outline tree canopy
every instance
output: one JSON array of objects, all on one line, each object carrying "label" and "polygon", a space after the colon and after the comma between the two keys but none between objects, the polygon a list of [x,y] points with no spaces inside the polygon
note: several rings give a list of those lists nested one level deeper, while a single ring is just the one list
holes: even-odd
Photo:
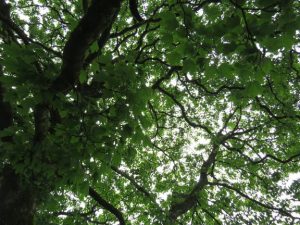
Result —
[{"label": "tree canopy", "polygon": [[203,224],[207,225],[226,224],[300,224],[300,219],[300,103],[300,2],[291,0],[127,0],[16,0],[12,1],[0,0],[0,224],[4,225],[139,224]]}]

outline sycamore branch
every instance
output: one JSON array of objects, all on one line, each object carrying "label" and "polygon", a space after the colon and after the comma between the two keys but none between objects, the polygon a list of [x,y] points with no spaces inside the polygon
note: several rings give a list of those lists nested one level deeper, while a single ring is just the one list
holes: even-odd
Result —
[{"label": "sycamore branch", "polygon": [[[61,73],[52,84],[48,90],[57,93],[67,91],[75,85],[79,77],[80,72],[84,65],[84,59],[85,53],[89,46],[100,36],[99,42],[100,48],[103,48],[108,36],[107,32],[109,32],[111,25],[115,20],[121,5],[121,0],[105,1],[100,1],[94,0],[83,17],[79,22],[76,28],[71,32],[70,36],[65,45],[63,52]],[[51,111],[52,107],[47,103],[44,103],[36,107],[35,120],[35,126],[36,130],[35,141],[42,141],[46,136],[50,128],[51,128],[48,121],[51,119],[54,125],[56,123],[52,116],[54,115],[59,118],[58,112]]]},{"label": "sycamore branch", "polygon": [[143,20],[143,19],[140,14],[138,10],[138,0],[129,0],[129,8],[132,15],[134,19],[138,21],[138,22],[142,22]]},{"label": "sycamore branch", "polygon": [[182,199],[171,204],[171,209],[170,207],[168,218],[171,222],[175,222],[178,217],[184,214],[197,205],[197,199],[198,195],[204,188],[208,183],[208,172],[212,165],[214,164],[216,157],[218,149],[218,144],[214,144],[210,153],[207,160],[205,161],[201,167],[200,173],[200,177],[198,181],[194,186],[191,192],[183,197]]},{"label": "sycamore branch", "polygon": [[111,169],[121,176],[125,178],[130,181],[133,186],[139,191],[142,193],[147,197],[151,198],[152,200],[152,195],[143,187],[135,181],[135,179],[123,171],[118,169],[117,167],[111,166]]},{"label": "sycamore branch", "polygon": [[85,53],[88,48],[113,22],[115,20],[121,5],[121,0],[101,1],[97,0],[93,0],[92,4],[88,9],[86,13],[80,21],[75,29],[71,33],[69,38],[65,45],[63,52],[63,61],[60,75],[53,83],[50,89],[56,92],[63,92],[68,90],[73,87],[76,83],[79,77],[80,72],[83,67]]},{"label": "sycamore branch", "polygon": [[271,159],[279,163],[284,164],[292,162],[298,162],[300,159],[300,153],[296,154],[293,155],[286,159],[282,159],[275,156],[271,154],[267,154],[261,158],[257,160],[253,159],[249,156],[244,153],[243,151],[244,145],[240,148],[232,147],[225,143],[221,144],[227,149],[230,151],[236,152],[246,159],[248,161],[253,164],[257,164],[266,162],[269,159]]},{"label": "sycamore branch", "polygon": [[101,197],[93,188],[89,187],[89,195],[100,205],[105,209],[112,213],[114,215],[115,215],[118,220],[120,225],[125,225],[125,221],[122,213],[116,208],[111,204]]},{"label": "sycamore branch", "polygon": [[86,221],[92,224],[104,225],[109,223],[107,222],[109,221],[102,221],[104,222],[98,221],[96,221],[92,219],[93,216],[97,210],[96,205],[94,205],[89,211],[85,212],[81,212],[80,210],[68,211],[56,211],[49,214],[55,217],[62,216],[66,216],[70,217],[71,216],[76,217],[80,216],[81,217]]},{"label": "sycamore branch", "polygon": [[164,1],[163,3],[156,7],[151,14],[146,20],[143,20],[133,24],[133,25],[127,27],[120,31],[116,31],[116,32],[111,34],[110,37],[111,38],[117,38],[121,36],[127,34],[125,33],[130,32],[137,29],[142,26],[145,25],[152,23],[157,23],[162,19],[158,18],[155,18],[155,17],[159,11],[165,5]]},{"label": "sycamore branch", "polygon": [[45,104],[39,104],[35,106],[34,113],[35,134],[34,139],[34,143],[36,143],[40,142],[46,138],[48,131],[50,128],[50,113],[47,105]]},{"label": "sycamore branch", "polygon": [[[4,93],[5,91],[3,86],[0,82],[0,131],[11,126],[13,122],[12,110],[10,104],[4,100]],[[11,137],[6,137],[2,138],[2,141],[10,141],[11,139]],[[0,65],[0,77],[3,76],[3,72],[1,64]]]},{"label": "sycamore branch", "polygon": [[84,69],[95,59],[99,56],[101,55],[102,51],[103,48],[110,37],[110,33],[112,26],[112,24],[110,24],[103,32],[97,42],[99,50],[88,55],[85,60],[83,66]]},{"label": "sycamore branch", "polygon": [[214,182],[210,182],[207,184],[214,186],[224,187],[225,188],[231,190],[235,192],[246,199],[253,202],[258,205],[266,209],[267,209],[271,210],[276,211],[282,215],[292,218],[297,218],[298,220],[298,217],[293,216],[290,212],[282,208],[276,207],[272,205],[265,203],[262,202],[253,198],[248,195],[244,193],[240,190],[237,188],[230,185],[226,183]]},{"label": "sycamore branch", "polygon": [[167,96],[172,99],[174,103],[178,106],[181,112],[181,114],[184,120],[192,127],[196,128],[200,128],[204,130],[209,134],[212,135],[210,128],[200,123],[197,123],[191,120],[190,119],[187,114],[187,112],[185,108],[177,99],[173,94],[167,91],[160,86],[163,81],[168,80],[171,78],[172,74],[176,72],[181,70],[183,68],[180,66],[173,66],[175,67],[171,67],[169,71],[167,72],[165,76],[163,76],[159,79],[152,85],[152,89],[156,89],[160,92],[166,96]]},{"label": "sycamore branch", "polygon": [[175,66],[171,67],[167,73],[156,81],[152,86],[152,89],[157,89],[163,81],[168,80],[171,78],[172,74],[182,69],[182,67],[178,66]]},{"label": "sycamore branch", "polygon": [[14,39],[14,33],[22,40],[25,45],[27,45],[31,43],[34,44],[38,45],[44,49],[45,50],[52,53],[53,54],[57,57],[61,58],[62,57],[60,53],[61,52],[56,51],[53,49],[45,45],[44,44],[34,40],[27,35],[21,27],[20,27],[11,19],[10,14],[10,5],[5,2],[4,0],[0,0],[0,21],[1,21],[6,25],[6,29],[9,33],[12,39],[13,37]]},{"label": "sycamore branch", "polygon": [[276,161],[280,163],[284,163],[283,164],[291,162],[295,159],[296,162],[297,157],[299,161],[300,159],[300,153],[299,153],[297,154],[296,154],[286,159],[281,159],[274,156],[270,154],[266,154],[262,159],[255,161],[252,162],[255,163],[255,164],[263,162],[269,158],[274,160],[275,161]]},{"label": "sycamore branch", "polygon": [[15,24],[10,17],[10,8],[11,6],[4,1],[6,0],[0,0],[0,20],[5,24],[18,35],[21,40],[26,44],[28,44],[30,41],[28,37],[27,36],[24,31]]},{"label": "sycamore branch", "polygon": [[164,212],[163,211],[159,205],[157,203],[153,195],[153,194],[148,191],[142,186],[131,176],[125,172],[113,166],[111,166],[111,169],[115,171],[116,173],[130,181],[130,182],[136,189],[142,193],[148,198],[149,198],[151,202],[155,205],[160,213]]},{"label": "sycamore branch", "polygon": [[[220,225],[222,225],[219,220],[215,217],[213,213],[212,213],[208,210],[202,207],[201,210],[204,212],[215,221],[215,224]],[[199,201],[198,203],[200,205],[201,205]]]},{"label": "sycamore branch", "polygon": [[196,128],[200,128],[204,130],[209,134],[211,135],[212,133],[210,129],[206,125],[199,123],[197,123],[191,120],[190,119],[187,114],[187,112],[183,105],[178,101],[174,95],[162,88],[159,85],[157,89],[163,94],[167,96],[172,99],[174,103],[178,106],[181,112],[182,116],[184,119],[191,127]]}]

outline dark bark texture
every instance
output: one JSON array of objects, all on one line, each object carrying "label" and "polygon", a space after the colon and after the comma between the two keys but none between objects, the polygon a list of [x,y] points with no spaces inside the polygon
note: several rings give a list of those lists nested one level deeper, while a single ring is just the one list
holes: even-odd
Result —
[{"label": "dark bark texture", "polygon": [[0,178],[0,225],[29,225],[33,224],[33,217],[35,210],[35,199],[34,192],[30,185],[26,185],[21,182],[20,178],[14,171],[10,166],[6,165],[2,171]]},{"label": "dark bark texture", "polygon": [[[35,203],[34,191],[27,185],[21,183],[20,178],[14,171],[10,165],[6,164],[4,165],[2,164],[3,167],[0,173],[0,225],[29,225],[33,224],[33,215],[35,207]],[[13,115],[11,107],[9,103],[5,101],[4,96],[5,88],[0,84],[0,131],[10,127],[13,123]],[[6,136],[1,138],[0,151],[4,145],[12,142],[12,136]],[[3,74],[2,68],[0,65],[0,76],[4,75]]]},{"label": "dark bark texture", "polygon": [[55,80],[51,88],[54,92],[62,92],[66,91],[71,88],[77,82],[79,75],[84,63],[84,58],[85,52],[90,45],[110,26],[115,19],[119,11],[121,3],[121,0],[112,0],[108,1],[100,0],[94,0],[92,4],[88,9],[86,13],[81,20],[76,28],[72,31],[68,40],[64,48],[63,55],[63,62],[60,76]]},{"label": "dark bark texture", "polygon": [[[122,0],[93,0],[82,19],[78,23],[75,29],[71,32],[63,50],[62,63],[61,71],[56,80],[50,86],[49,91],[53,92],[56,94],[70,90],[77,83],[81,69],[83,69],[85,52],[91,44],[104,34],[109,29],[116,18],[121,5]],[[34,180],[31,179],[32,184],[26,182],[19,173],[18,175],[8,160],[0,164],[0,225],[30,225],[34,224],[34,215],[36,208],[36,196],[39,196],[38,189],[34,188]],[[52,107],[48,102],[35,106],[34,115],[35,130],[34,145],[43,141],[51,130],[51,122],[57,123],[58,120],[52,121],[53,116],[58,117],[57,112],[51,111]],[[0,0],[0,19],[5,30],[12,34],[16,34],[26,45],[31,44],[31,40],[26,35],[20,27],[11,20],[9,10],[10,6],[4,0]],[[4,96],[5,88],[0,84],[0,131],[5,129],[13,125],[13,113],[9,103],[5,101]],[[13,138],[9,136],[1,138],[0,146],[0,150],[6,146],[4,145],[13,143]],[[0,76],[4,74],[0,64]],[[18,42],[15,38],[11,40]]]}]

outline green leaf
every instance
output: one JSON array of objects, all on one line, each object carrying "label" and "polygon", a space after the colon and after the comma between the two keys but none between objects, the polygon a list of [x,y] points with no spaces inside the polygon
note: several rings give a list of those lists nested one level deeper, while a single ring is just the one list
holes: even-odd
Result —
[{"label": "green leaf", "polygon": [[98,44],[99,43],[95,42],[90,46],[92,47],[90,47],[92,52],[97,52],[99,49]]},{"label": "green leaf", "polygon": [[81,195],[86,196],[88,195],[89,191],[89,183],[86,181],[84,181],[78,184],[78,191]]},{"label": "green leaf", "polygon": [[79,77],[79,81],[81,84],[86,83],[88,78],[88,74],[86,73],[87,72],[82,70],[80,73]]},{"label": "green leaf", "polygon": [[164,44],[168,46],[172,46],[173,40],[173,35],[171,33],[165,32],[162,34],[161,40]]},{"label": "green leaf", "polygon": [[174,65],[179,65],[181,62],[181,54],[180,54],[176,51],[172,51],[172,52],[167,54],[166,59],[167,57],[167,62],[170,63],[170,64],[176,66]]},{"label": "green leaf", "polygon": [[195,50],[193,45],[187,41],[183,42],[177,49],[178,53],[182,54],[180,55],[183,56],[193,56],[195,54]]},{"label": "green leaf", "polygon": [[112,59],[112,55],[110,54],[101,54],[103,55],[99,56],[99,62],[104,64],[108,64],[111,63]]},{"label": "green leaf", "polygon": [[267,74],[270,72],[273,66],[273,64],[271,60],[266,59],[266,61],[265,59],[262,65],[262,69],[264,73],[265,72]]},{"label": "green leaf", "polygon": [[245,90],[246,95],[248,95],[250,97],[254,97],[262,93],[262,89],[261,85],[257,82],[253,82],[249,84],[248,84]]},{"label": "green leaf", "polygon": [[223,76],[230,78],[232,78],[234,74],[233,73],[234,71],[233,66],[227,63],[222,63],[219,68],[220,73],[224,75]]},{"label": "green leaf", "polygon": [[[12,212],[10,217],[19,221],[0,221],[5,224],[20,224],[28,218],[34,217],[36,224],[57,225],[65,224],[122,223],[121,214],[127,224],[258,224],[300,224],[297,216],[299,193],[299,164],[300,130],[299,121],[300,111],[299,56],[300,2],[291,0],[232,0],[228,1],[212,0],[122,1],[99,1],[95,0],[55,1],[35,0],[2,1],[0,5],[0,170],[1,202],[9,202],[4,211]],[[89,185],[97,190],[110,206],[106,208],[88,196]],[[62,84],[56,83],[62,67],[73,72],[62,79]],[[68,79],[74,75],[79,76],[74,84]],[[26,196],[25,202],[20,205],[21,196]],[[106,43],[100,50],[98,42]],[[31,201],[32,194],[36,197],[36,201]],[[73,58],[79,65],[72,65]],[[26,215],[34,209],[34,215]],[[93,53],[96,57],[88,62]]]},{"label": "green leaf", "polygon": [[119,152],[115,152],[112,158],[112,162],[111,160],[112,165],[117,167],[120,166],[122,160],[122,156]]},{"label": "green leaf", "polygon": [[162,28],[168,31],[174,31],[178,26],[178,22],[174,13],[170,11],[166,11],[168,12],[163,12],[160,14],[161,20],[161,24]]},{"label": "green leaf", "polygon": [[187,73],[188,72],[192,74],[196,73],[198,69],[198,68],[195,62],[193,61],[195,60],[189,59],[185,59],[183,62],[183,71]]}]

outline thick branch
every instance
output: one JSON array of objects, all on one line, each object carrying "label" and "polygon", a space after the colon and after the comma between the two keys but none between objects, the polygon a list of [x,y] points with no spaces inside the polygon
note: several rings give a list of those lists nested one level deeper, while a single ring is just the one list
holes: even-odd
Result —
[{"label": "thick branch", "polygon": [[[30,187],[24,184],[21,186],[20,178],[15,172],[13,168],[9,165],[5,163],[4,168],[1,168],[0,173],[0,224],[7,224],[14,225],[21,224],[28,225],[32,224],[33,217],[33,213],[35,208],[34,200],[34,193]],[[13,115],[11,107],[9,103],[4,100],[4,87],[0,84],[0,131],[1,131],[13,125]],[[1,142],[12,142],[12,136],[7,136],[2,138]],[[0,77],[3,76],[2,66],[0,64]],[[1,166],[2,167],[6,160],[2,159]]]},{"label": "thick branch", "polygon": [[[52,84],[49,91],[58,92],[63,92],[69,89],[75,85],[79,77],[80,72],[84,65],[84,59],[85,53],[89,46],[101,35],[99,42],[99,48],[103,48],[109,34],[109,30],[117,15],[121,4],[121,0],[105,1],[101,1],[93,0],[92,4],[88,9],[86,13],[79,22],[76,28],[72,31],[68,40],[64,48],[62,60],[63,58],[61,72],[57,79]],[[59,115],[57,111],[55,112],[48,109],[52,108],[46,103],[36,106],[35,119],[35,142],[42,141],[46,136],[50,127],[49,120],[51,115],[52,124],[56,124],[55,120],[59,119]]]},{"label": "thick branch", "polygon": [[[12,110],[10,104],[4,100],[4,92],[5,92],[4,88],[0,82],[0,131],[11,126],[13,122]],[[2,141],[11,141],[11,137],[4,137],[3,136]],[[3,72],[1,64],[0,67],[0,77],[3,76]]]},{"label": "thick branch", "polygon": [[85,60],[83,67],[84,68],[85,68],[95,59],[99,56],[100,56],[103,48],[108,40],[110,36],[110,32],[112,27],[112,24],[110,24],[103,32],[97,42],[99,50],[88,55]]},{"label": "thick branch", "polygon": [[138,8],[138,0],[129,0],[129,8],[132,15],[134,19],[135,19],[139,22],[143,21],[143,19],[139,13]]},{"label": "thick branch", "polygon": [[207,173],[215,161],[216,155],[217,155],[218,145],[213,145],[212,150],[209,155],[208,159],[204,162],[201,168],[200,176],[199,180],[195,185],[190,193],[184,197],[181,201],[173,203],[171,206],[168,217],[169,217],[170,222],[175,222],[177,218],[191,209],[195,206],[197,205],[197,197],[200,192],[208,183]]},{"label": "thick branch", "polygon": [[61,92],[66,91],[76,84],[81,70],[83,66],[85,53],[88,48],[112,23],[116,18],[116,17],[121,5],[121,0],[101,1],[97,0],[93,0],[92,5],[88,8],[87,12],[83,17],[75,29],[71,33],[69,38],[64,48],[63,55],[63,62],[62,64],[61,73],[57,79],[55,80],[50,89],[57,92]]},{"label": "thick branch", "polygon": [[37,143],[43,141],[47,135],[48,131],[50,128],[50,113],[47,105],[45,104],[39,104],[35,106],[34,112],[34,116],[35,132],[34,143]]}]

